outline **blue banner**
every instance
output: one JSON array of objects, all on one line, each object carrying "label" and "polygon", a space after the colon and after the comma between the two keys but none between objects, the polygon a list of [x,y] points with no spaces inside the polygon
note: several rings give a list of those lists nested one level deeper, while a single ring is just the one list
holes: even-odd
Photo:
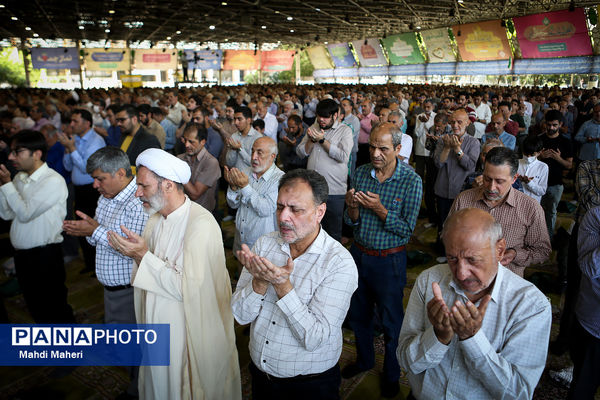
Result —
[{"label": "blue banner", "polygon": [[358,75],[361,77],[385,76],[387,76],[389,71],[388,70],[388,66],[380,66],[376,67],[360,67],[358,70]]},{"label": "blue banner", "polygon": [[170,330],[168,324],[54,324],[50,325],[42,324],[34,325],[0,324],[0,366],[100,366],[119,365],[123,366],[146,365],[170,365]]},{"label": "blue banner", "polygon": [[315,69],[313,73],[313,77],[316,78],[330,78],[334,77],[334,69]]},{"label": "blue banner", "polygon": [[583,56],[581,57],[573,57],[542,59],[529,59],[515,60],[514,65],[514,74],[562,74],[566,73],[579,74],[596,74],[600,73],[600,56]]},{"label": "blue banner", "polygon": [[509,67],[509,59],[503,60],[491,60],[487,61],[465,62],[458,62],[455,75],[505,75],[513,73]]},{"label": "blue banner", "polygon": [[336,78],[347,77],[357,77],[358,75],[358,69],[356,68],[335,68],[334,71],[334,75]]},{"label": "blue banner", "polygon": [[356,66],[356,62],[354,57],[349,47],[348,43],[338,43],[326,45],[329,51],[336,68],[341,68],[352,67]]},{"label": "blue banner", "polygon": [[214,69],[218,70],[221,69],[221,64],[223,56],[222,50],[200,50],[196,51],[192,50],[185,50],[184,55],[188,61],[188,69],[196,69],[205,70]]},{"label": "blue banner", "polygon": [[31,48],[31,55],[33,68],[40,69],[79,69],[79,55],[76,47],[66,47],[64,48]]},{"label": "blue banner", "polygon": [[389,75],[394,76],[402,76],[425,75],[425,64],[411,64],[409,65],[394,65],[389,67]]}]

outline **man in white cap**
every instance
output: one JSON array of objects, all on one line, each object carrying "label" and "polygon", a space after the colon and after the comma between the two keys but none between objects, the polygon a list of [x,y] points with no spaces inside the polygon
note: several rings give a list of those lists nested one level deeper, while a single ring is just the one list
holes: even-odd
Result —
[{"label": "man in white cap", "polygon": [[136,319],[138,323],[159,323],[170,324],[170,366],[141,366],[139,376],[139,396],[144,399],[185,398],[228,399],[241,399],[240,375],[230,303],[231,287],[226,265],[220,229],[210,212],[193,202],[185,195],[183,185],[189,181],[191,173],[188,163],[160,149],[147,149],[136,158],[138,188],[136,193],[148,213],[152,213],[141,237],[123,226],[126,238],[109,231],[109,242],[119,252],[134,259],[132,282],[135,292]]}]

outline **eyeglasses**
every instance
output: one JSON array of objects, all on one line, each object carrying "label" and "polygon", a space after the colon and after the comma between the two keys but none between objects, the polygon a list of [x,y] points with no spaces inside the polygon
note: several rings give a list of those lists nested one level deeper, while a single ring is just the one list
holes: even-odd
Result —
[{"label": "eyeglasses", "polygon": [[19,148],[21,149],[12,150],[10,153],[10,155],[16,156],[22,152],[28,149],[24,148]]},{"label": "eyeglasses", "polygon": [[123,122],[129,119],[130,118],[116,118],[116,121],[119,122]]}]

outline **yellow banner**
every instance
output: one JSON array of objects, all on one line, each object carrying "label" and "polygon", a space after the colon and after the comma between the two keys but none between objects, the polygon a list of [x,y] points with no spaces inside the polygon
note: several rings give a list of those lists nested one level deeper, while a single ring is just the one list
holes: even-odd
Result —
[{"label": "yellow banner", "polygon": [[334,67],[327,50],[324,46],[316,46],[307,48],[308,55],[311,62],[315,69],[330,69]]},{"label": "yellow banner", "polygon": [[476,61],[510,59],[512,55],[508,41],[505,28],[501,26],[501,20],[494,20],[482,22],[453,26],[452,29],[458,45],[459,51],[463,61]]},{"label": "yellow banner", "polygon": [[86,69],[92,71],[104,70],[113,71],[129,71],[130,65],[130,50],[123,48],[110,48],[106,49],[84,49],[84,57]]}]

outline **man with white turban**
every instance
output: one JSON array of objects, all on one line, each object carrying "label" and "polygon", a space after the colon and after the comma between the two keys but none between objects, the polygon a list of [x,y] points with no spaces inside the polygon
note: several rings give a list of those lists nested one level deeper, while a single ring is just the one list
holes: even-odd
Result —
[{"label": "man with white turban", "polygon": [[183,185],[189,181],[191,172],[187,163],[162,150],[152,148],[144,151],[136,158],[137,176],[137,196],[141,199],[145,210],[151,215],[141,237],[122,226],[127,238],[109,231],[109,241],[116,250],[134,259],[131,283],[135,290],[136,322],[170,324],[170,366],[141,366],[139,377],[139,396],[144,399],[241,399],[240,375],[230,303],[231,287],[226,265],[220,229],[210,212],[190,200],[184,193]]}]

